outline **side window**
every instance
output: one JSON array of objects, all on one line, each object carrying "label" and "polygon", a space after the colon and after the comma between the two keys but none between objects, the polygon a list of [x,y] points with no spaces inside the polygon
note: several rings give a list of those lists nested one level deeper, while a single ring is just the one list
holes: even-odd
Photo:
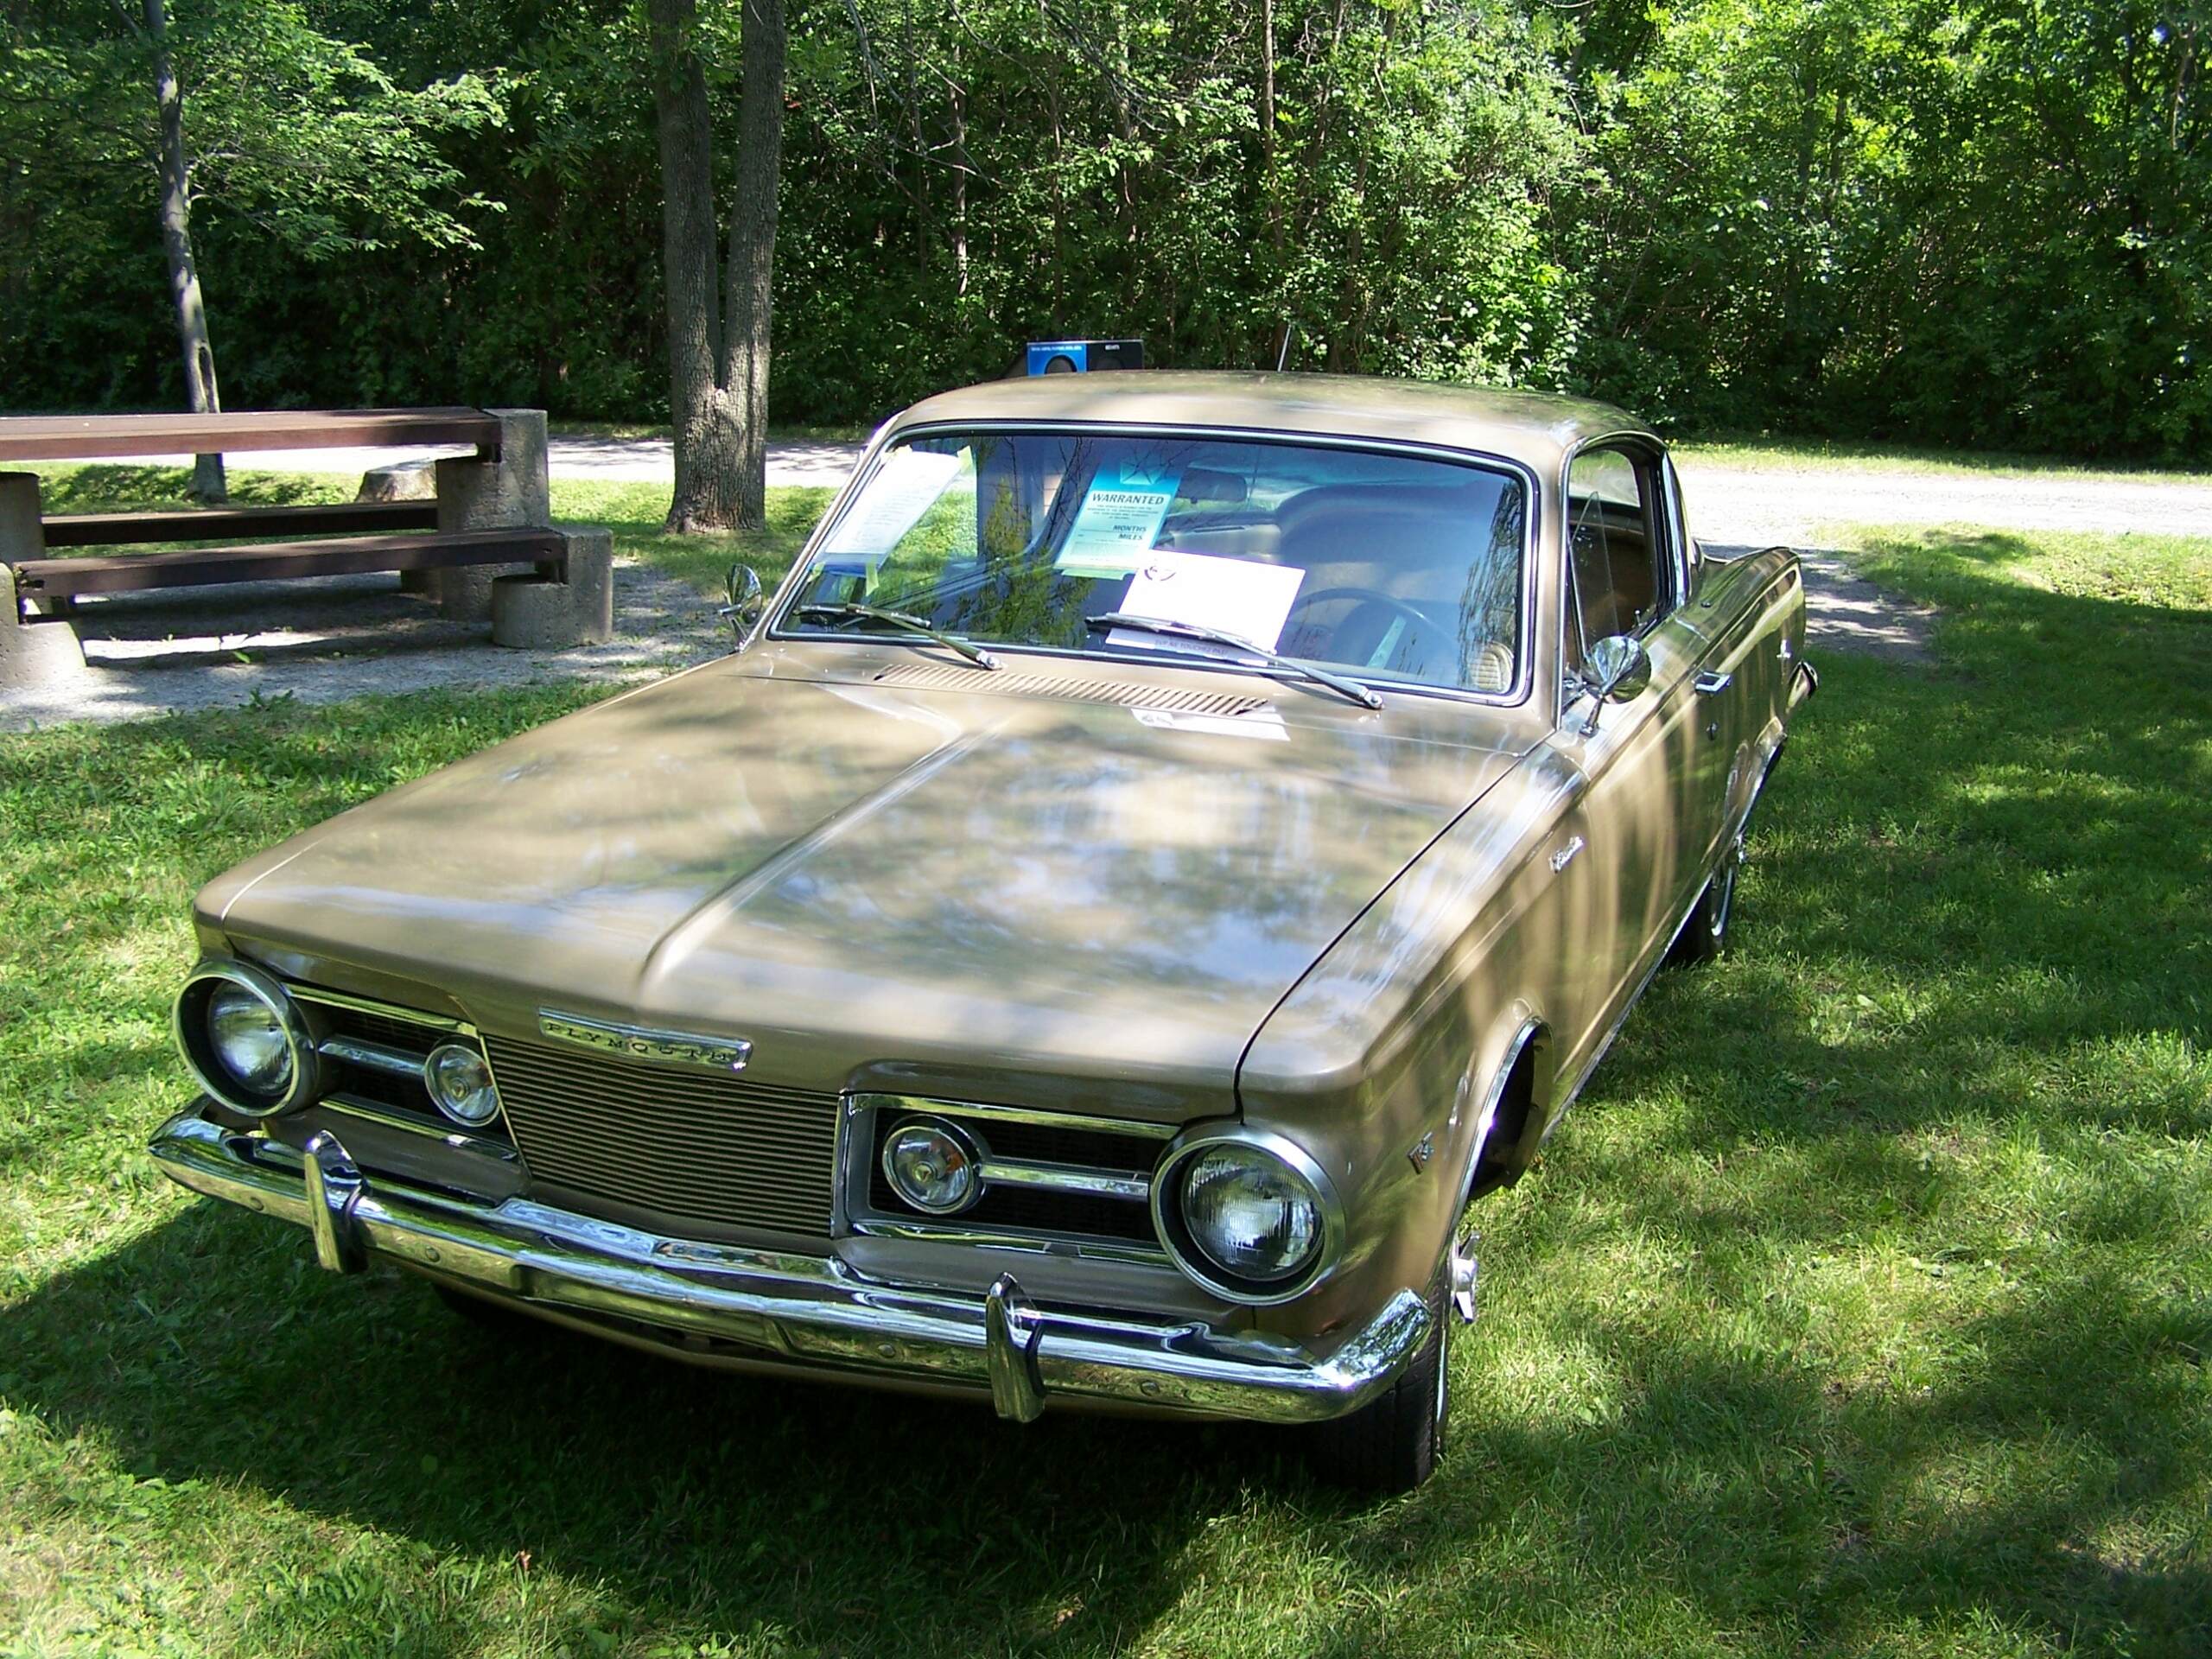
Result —
[{"label": "side window", "polygon": [[1569,670],[1579,670],[1589,645],[1611,634],[1641,635],[1666,615],[1675,602],[1673,575],[1653,465],[1619,449],[1599,449],[1579,454],[1569,468],[1567,493],[1568,568],[1567,660]]}]

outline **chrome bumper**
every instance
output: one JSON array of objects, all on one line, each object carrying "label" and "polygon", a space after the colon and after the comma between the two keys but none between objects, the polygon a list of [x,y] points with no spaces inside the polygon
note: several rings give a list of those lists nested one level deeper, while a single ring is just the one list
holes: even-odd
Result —
[{"label": "chrome bumper", "polygon": [[1391,1382],[1427,1336],[1431,1317],[1418,1295],[1402,1291],[1370,1323],[1322,1355],[1264,1333],[1221,1332],[1203,1325],[1036,1308],[1007,1274],[982,1295],[871,1281],[837,1260],[664,1237],[514,1198],[495,1205],[364,1177],[331,1135],[315,1135],[306,1154],[264,1136],[231,1130],[189,1110],[164,1125],[149,1148],[162,1170],[188,1188],[308,1227],[322,1266],[347,1273],[377,1254],[483,1293],[582,1320],[617,1321],[676,1337],[734,1344],[766,1363],[813,1367],[885,1382],[988,1390],[999,1415],[1031,1421],[1050,1400],[1099,1402],[1274,1422],[1316,1421],[1355,1409]]}]

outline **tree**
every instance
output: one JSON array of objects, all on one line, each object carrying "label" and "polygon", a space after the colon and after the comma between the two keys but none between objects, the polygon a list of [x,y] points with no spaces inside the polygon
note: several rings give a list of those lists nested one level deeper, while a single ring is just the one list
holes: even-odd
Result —
[{"label": "tree", "polygon": [[[163,0],[144,0],[144,29],[151,60],[158,129],[159,214],[171,296],[176,313],[188,409],[196,414],[220,411],[214,359],[190,236],[190,165],[183,138],[181,92],[170,56]],[[219,453],[196,455],[191,494],[202,502],[219,502],[227,499],[223,462]]]},{"label": "tree", "polygon": [[675,483],[666,527],[678,532],[765,527],[766,416],[771,341],[772,289],[787,47],[784,0],[744,0],[737,149],[726,273],[720,272],[711,112],[696,0],[648,0],[648,16],[664,195],[663,255],[674,438]]},{"label": "tree", "polygon": [[[143,0],[137,16],[120,0],[81,0],[38,10],[8,31],[10,53],[0,55],[0,160],[27,176],[43,163],[79,198],[93,184],[130,178],[133,213],[143,213],[143,180],[153,174],[168,302],[181,347],[184,400],[194,413],[219,410],[209,310],[202,294],[196,236],[202,208],[238,218],[299,264],[312,264],[406,241],[442,250],[474,246],[469,217],[499,204],[461,188],[461,173],[439,152],[438,140],[503,119],[496,84],[474,73],[454,74],[416,92],[397,86],[363,48],[321,32],[302,3],[200,0],[172,14],[165,0]],[[94,258],[80,211],[48,215],[54,245],[34,252],[31,264],[49,268]],[[219,456],[201,456],[195,467],[194,493],[214,500],[224,493]]]}]

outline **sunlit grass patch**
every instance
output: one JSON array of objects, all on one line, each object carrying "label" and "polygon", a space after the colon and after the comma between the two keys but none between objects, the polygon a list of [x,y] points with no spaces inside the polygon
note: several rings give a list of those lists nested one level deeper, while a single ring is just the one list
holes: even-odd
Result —
[{"label": "sunlit grass patch", "polygon": [[[168,1046],[167,995],[192,953],[184,911],[195,883],[289,832],[598,695],[564,688],[257,710],[0,739],[0,817],[10,866],[0,906],[0,1651],[547,1654],[1557,1655],[2198,1656],[2212,1643],[2212,543],[1864,531],[1852,543],[1885,583],[1942,605],[1936,664],[1911,670],[1830,654],[1762,812],[1732,955],[1709,969],[1662,974],[1535,1173],[1480,1207],[1484,1316],[1456,1350],[1455,1450],[1423,1493],[1366,1507],[1306,1484],[1280,1433],[1058,1417],[1018,1430],[974,1408],[690,1373],[582,1341],[495,1342],[455,1323],[397,1274],[332,1279],[286,1230],[168,1188],[145,1165],[144,1135],[190,1094]],[[563,505],[652,544],[665,498],[648,485]],[[728,550],[708,542],[686,573],[712,592]]]}]

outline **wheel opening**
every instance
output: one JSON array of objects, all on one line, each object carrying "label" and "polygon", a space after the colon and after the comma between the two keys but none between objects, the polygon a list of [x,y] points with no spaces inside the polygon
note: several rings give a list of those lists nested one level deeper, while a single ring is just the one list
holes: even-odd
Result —
[{"label": "wheel opening", "polygon": [[1524,1167],[1522,1149],[1533,1103],[1536,1052],[1542,1039],[1541,1034],[1522,1047],[1501,1094],[1497,1111],[1475,1169],[1468,1196],[1470,1200],[1518,1180]]}]

